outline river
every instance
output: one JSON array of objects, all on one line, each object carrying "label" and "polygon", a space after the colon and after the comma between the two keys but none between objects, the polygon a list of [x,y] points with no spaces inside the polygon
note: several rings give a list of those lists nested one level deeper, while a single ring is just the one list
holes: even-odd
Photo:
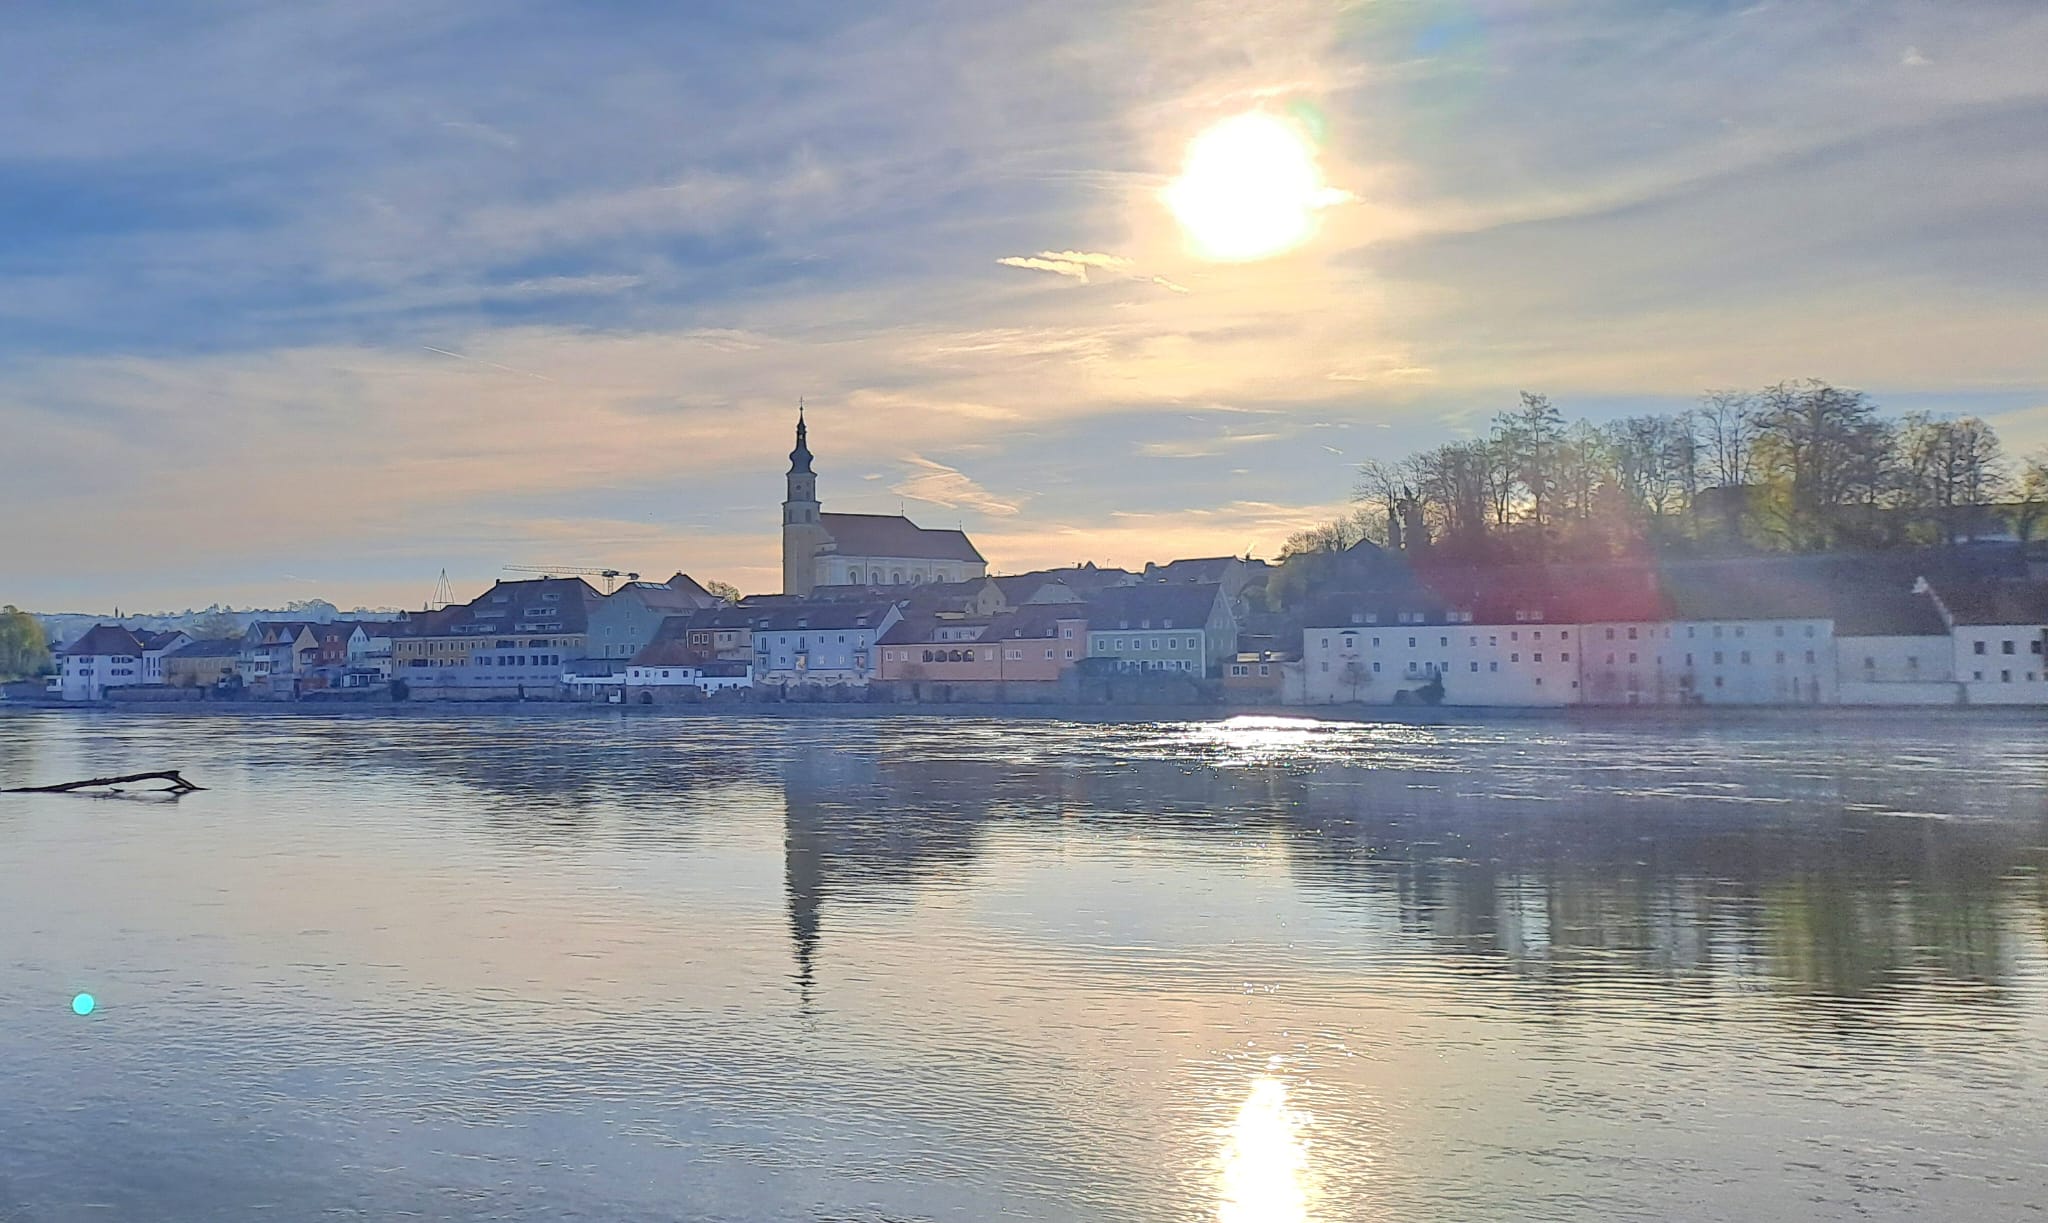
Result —
[{"label": "river", "polygon": [[1117,725],[936,719],[185,717],[58,713],[0,718],[0,785],[174,766],[208,789],[178,799],[0,796],[0,1220],[833,1220],[1371,1221],[2028,1219],[2048,1203],[2048,755],[2038,720],[1756,717],[1646,723],[1560,719],[1429,726],[1270,721]]}]

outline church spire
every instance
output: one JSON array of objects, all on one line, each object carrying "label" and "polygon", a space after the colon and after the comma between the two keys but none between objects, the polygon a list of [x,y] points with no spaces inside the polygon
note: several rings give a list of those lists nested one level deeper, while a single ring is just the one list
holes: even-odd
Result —
[{"label": "church spire", "polygon": [[799,419],[797,423],[795,448],[791,453],[791,473],[810,473],[812,456],[807,443],[807,427],[805,422],[803,402],[800,397],[799,408]]}]

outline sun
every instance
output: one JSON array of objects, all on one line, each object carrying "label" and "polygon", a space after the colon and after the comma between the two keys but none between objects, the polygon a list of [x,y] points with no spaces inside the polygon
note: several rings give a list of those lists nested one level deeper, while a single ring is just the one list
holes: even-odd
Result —
[{"label": "sun", "polygon": [[1162,200],[1180,223],[1197,255],[1216,261],[1252,261],[1278,255],[1299,246],[1315,233],[1318,211],[1350,197],[1324,185],[1315,145],[1299,124],[1267,112],[1249,112],[1216,123],[1190,141],[1181,175],[1165,188]]}]

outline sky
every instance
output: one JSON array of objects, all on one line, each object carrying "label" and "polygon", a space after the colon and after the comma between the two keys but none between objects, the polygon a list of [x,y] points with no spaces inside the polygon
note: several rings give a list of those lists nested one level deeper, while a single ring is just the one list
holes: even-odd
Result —
[{"label": "sky", "polygon": [[[1868,391],[1887,409],[1982,414],[2017,452],[2048,444],[2048,12],[2038,0],[1364,0],[1033,0],[558,5],[501,0],[177,4],[11,5],[0,75],[0,599],[46,612],[284,603],[419,607],[444,571],[464,598],[515,565],[604,566],[777,588],[781,487],[798,398],[806,402],[823,506],[967,528],[995,571],[1277,551],[1287,535],[1344,509],[1358,464],[1473,434],[1526,388],[1590,419],[1684,408],[1704,391],[1815,376]],[[1224,258],[1174,207],[1203,134],[1249,113],[1290,125],[1313,160],[1315,202],[1297,242],[1263,257]]]}]

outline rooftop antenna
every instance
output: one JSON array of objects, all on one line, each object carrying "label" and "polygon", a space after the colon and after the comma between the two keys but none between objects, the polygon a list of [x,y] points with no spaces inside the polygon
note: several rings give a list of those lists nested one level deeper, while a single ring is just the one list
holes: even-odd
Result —
[{"label": "rooftop antenna", "polygon": [[440,610],[454,602],[451,584],[445,567],[440,570],[437,584],[428,605],[430,610]]}]

